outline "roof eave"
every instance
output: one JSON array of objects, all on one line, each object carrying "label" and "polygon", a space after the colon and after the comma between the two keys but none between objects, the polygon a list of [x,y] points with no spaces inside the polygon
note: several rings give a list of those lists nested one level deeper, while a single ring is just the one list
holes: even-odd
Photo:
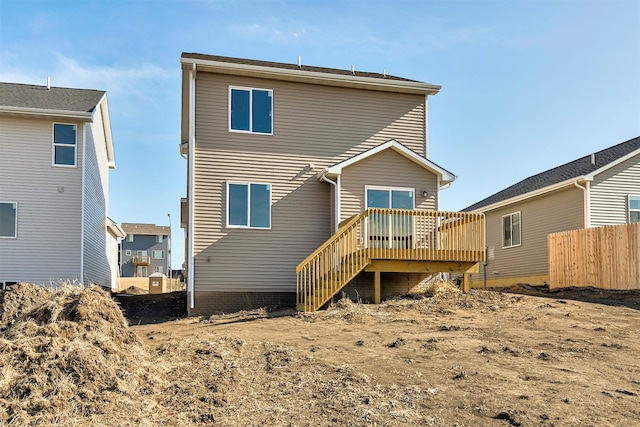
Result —
[{"label": "roof eave", "polygon": [[91,121],[92,117],[92,112],[47,109],[20,107],[6,106],[0,106],[0,113],[3,113],[15,115],[20,115],[42,117],[55,117],[79,119],[83,121]]},{"label": "roof eave", "polygon": [[182,57],[180,63],[194,65],[200,70],[225,74],[242,75],[277,80],[295,81],[299,82],[332,86],[357,88],[392,92],[427,95],[436,95],[440,90],[442,86],[425,83],[397,80],[390,80],[354,75],[346,75],[325,73],[314,71],[299,70],[264,66],[247,64],[243,64]]},{"label": "roof eave", "polygon": [[586,176],[579,176],[545,187],[520,195],[484,206],[467,211],[471,213],[482,213],[497,209],[538,196],[558,190],[564,187],[572,186],[577,182],[592,181]]},{"label": "roof eave", "polygon": [[640,154],[640,148],[631,152],[626,155],[619,158],[590,173],[585,176],[585,180],[592,181],[596,175],[597,175],[623,162],[635,156]]}]

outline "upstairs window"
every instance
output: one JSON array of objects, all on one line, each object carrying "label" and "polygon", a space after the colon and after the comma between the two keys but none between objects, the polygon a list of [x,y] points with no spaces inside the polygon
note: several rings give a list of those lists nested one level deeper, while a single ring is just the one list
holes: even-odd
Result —
[{"label": "upstairs window", "polygon": [[156,243],[162,243],[163,241],[163,235],[156,235]]},{"label": "upstairs window", "polygon": [[629,223],[635,223],[640,222],[640,196],[629,196],[629,200],[628,204],[629,208]]},{"label": "upstairs window", "polygon": [[164,259],[164,251],[162,250],[153,250],[152,253],[152,258],[155,259]]},{"label": "upstairs window", "polygon": [[76,125],[66,124],[54,123],[53,132],[53,164],[56,166],[63,166],[76,167]]},{"label": "upstairs window", "polygon": [[237,183],[229,182],[227,185],[227,227],[255,228],[260,228],[269,229],[271,226],[271,185],[258,183]]},{"label": "upstairs window", "polygon": [[134,234],[128,234],[126,237],[126,241],[129,242],[133,242],[134,240]]},{"label": "upstairs window", "polygon": [[0,202],[0,238],[17,238],[17,203],[13,202]]},{"label": "upstairs window", "polygon": [[229,104],[229,125],[230,131],[266,134],[272,134],[273,126],[273,119],[272,115],[273,105],[273,90],[261,89],[230,87]]},{"label": "upstairs window", "polygon": [[516,212],[502,217],[503,223],[503,248],[515,247],[521,245],[521,212]]},{"label": "upstairs window", "polygon": [[128,250],[125,250],[125,256],[131,256],[132,253],[130,249],[126,249]]}]

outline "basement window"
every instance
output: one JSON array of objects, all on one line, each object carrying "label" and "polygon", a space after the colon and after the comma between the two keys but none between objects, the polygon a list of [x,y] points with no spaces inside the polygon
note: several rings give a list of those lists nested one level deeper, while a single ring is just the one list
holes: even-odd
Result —
[{"label": "basement window", "polygon": [[628,207],[629,205],[629,223],[636,223],[640,222],[640,196],[629,196]]},{"label": "basement window", "polygon": [[271,135],[273,132],[273,90],[235,87],[229,87],[229,130],[235,132],[239,132],[265,134]]},{"label": "basement window", "polygon": [[521,212],[516,212],[502,217],[503,227],[503,248],[507,248],[519,246],[521,245]]},{"label": "basement window", "polygon": [[254,228],[271,229],[271,185],[262,183],[249,183],[227,182],[227,227],[246,228]]}]

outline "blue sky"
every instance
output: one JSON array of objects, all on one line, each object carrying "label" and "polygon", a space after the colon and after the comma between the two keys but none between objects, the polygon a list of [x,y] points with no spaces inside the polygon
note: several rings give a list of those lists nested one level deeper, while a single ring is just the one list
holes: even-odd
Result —
[{"label": "blue sky", "polygon": [[454,172],[459,180],[441,194],[441,210],[459,210],[533,174],[640,135],[640,0],[566,1],[406,1],[129,1],[62,1],[0,0],[0,81],[46,85],[47,75],[52,77],[52,85],[107,90],[118,169],[111,172],[110,215],[116,222],[142,222],[168,225],[167,213],[172,214],[173,266],[178,269],[184,258],[183,233],[179,226],[179,198],[185,195],[186,162],[178,154],[180,122],[180,55],[183,51],[294,63],[300,54],[304,64],[348,69],[353,64],[358,70],[382,72],[441,85],[443,90],[429,102],[429,159]]}]

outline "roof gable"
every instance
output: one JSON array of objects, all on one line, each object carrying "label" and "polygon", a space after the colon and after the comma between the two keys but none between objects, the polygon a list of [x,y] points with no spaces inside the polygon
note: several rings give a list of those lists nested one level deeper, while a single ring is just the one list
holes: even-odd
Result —
[{"label": "roof gable", "polygon": [[453,182],[457,177],[450,172],[418,154],[395,140],[390,140],[386,142],[325,169],[324,174],[335,176],[342,174],[343,169],[358,162],[375,155],[385,150],[391,149],[392,150],[425,169],[439,176],[441,184],[447,184]]},{"label": "roof gable", "polygon": [[464,209],[463,212],[478,211],[493,205],[501,206],[513,199],[517,199],[542,192],[546,189],[551,189],[559,186],[570,185],[576,180],[592,180],[594,176],[606,170],[635,155],[640,154],[640,136],[624,142],[543,172],[525,179],[478,202]]}]

